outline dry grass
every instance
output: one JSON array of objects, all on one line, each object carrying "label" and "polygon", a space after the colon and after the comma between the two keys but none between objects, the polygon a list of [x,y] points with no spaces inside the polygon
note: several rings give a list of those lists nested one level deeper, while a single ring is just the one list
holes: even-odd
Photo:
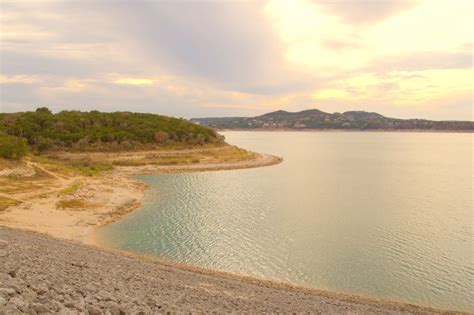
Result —
[{"label": "dry grass", "polygon": [[95,203],[91,203],[81,199],[75,198],[71,199],[64,199],[60,200],[56,203],[56,207],[62,209],[74,209],[72,210],[87,209],[96,208],[100,206],[100,205]]},{"label": "dry grass", "polygon": [[116,166],[143,166],[148,164],[150,164],[145,161],[147,160],[131,159],[125,159],[123,160],[116,160],[112,161],[112,164]]},{"label": "dry grass", "polygon": [[65,195],[69,195],[74,193],[80,189],[83,185],[81,182],[74,182],[74,183],[70,185],[70,186],[59,192],[59,194],[60,196]]},{"label": "dry grass", "polygon": [[171,152],[148,152],[141,155],[138,153],[131,159],[128,154],[123,156],[117,155],[109,162],[116,166],[133,166],[156,165],[166,166],[171,165],[184,165],[200,163],[211,163],[244,161],[254,158],[254,154],[253,153],[234,146],[223,146],[225,147],[213,148],[201,148],[200,150],[188,151],[187,150]]},{"label": "dry grass", "polygon": [[36,167],[30,168],[28,169],[33,170],[32,175],[24,175],[12,174],[4,176],[0,176],[0,193],[15,194],[24,193],[28,193],[33,191],[42,189],[46,186],[54,184],[54,179],[51,175]]},{"label": "dry grass", "polygon": [[16,205],[20,203],[20,202],[13,199],[8,198],[4,197],[0,197],[0,212],[1,212],[5,211],[8,207]]},{"label": "dry grass", "polygon": [[20,161],[13,161],[1,158],[0,159],[0,171],[6,169],[10,168],[14,168],[24,166],[24,163]]},{"label": "dry grass", "polygon": [[36,190],[43,188],[42,187],[38,185],[31,182],[12,179],[10,178],[0,177],[0,193],[13,194],[23,193],[30,192]]}]

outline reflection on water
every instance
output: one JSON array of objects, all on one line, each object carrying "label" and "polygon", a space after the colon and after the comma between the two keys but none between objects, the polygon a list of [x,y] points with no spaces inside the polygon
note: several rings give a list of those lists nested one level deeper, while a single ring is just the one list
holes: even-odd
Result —
[{"label": "reflection on water", "polygon": [[256,169],[140,177],[152,187],[143,207],[121,220],[102,229],[99,234],[102,241],[110,246],[217,269],[289,282],[311,287],[405,301],[444,308],[474,310],[472,295],[474,279],[472,213],[472,136],[468,134],[317,132],[226,132],[226,141],[248,149],[283,156],[284,161],[281,165]]}]

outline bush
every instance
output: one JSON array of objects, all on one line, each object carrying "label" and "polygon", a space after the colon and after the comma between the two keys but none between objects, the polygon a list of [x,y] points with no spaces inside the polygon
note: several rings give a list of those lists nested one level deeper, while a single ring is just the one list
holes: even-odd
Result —
[{"label": "bush", "polygon": [[89,112],[71,111],[63,111],[54,114],[48,108],[39,108],[34,112],[25,112],[9,114],[0,112],[0,132],[9,135],[26,139],[31,151],[39,153],[55,150],[103,150],[114,148],[121,150],[129,150],[140,148],[173,145],[186,145],[218,143],[224,142],[215,131],[206,127],[193,124],[183,119],[151,114],[123,112],[103,113],[96,111]]},{"label": "bush", "polygon": [[0,157],[11,160],[18,160],[27,154],[28,151],[26,139],[16,137],[3,134],[0,133]]}]

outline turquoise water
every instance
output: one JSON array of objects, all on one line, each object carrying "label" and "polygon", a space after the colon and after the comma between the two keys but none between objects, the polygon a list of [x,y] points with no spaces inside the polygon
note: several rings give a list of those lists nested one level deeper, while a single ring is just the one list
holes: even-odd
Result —
[{"label": "turquoise water", "polygon": [[309,287],[402,301],[444,308],[474,311],[473,296],[474,265],[473,260],[473,202],[472,135],[442,133],[306,132],[225,132],[227,142],[252,150],[282,156],[285,162],[275,166],[255,169],[139,177],[151,186],[143,207],[99,231],[99,238],[105,245],[210,268],[293,283]]}]

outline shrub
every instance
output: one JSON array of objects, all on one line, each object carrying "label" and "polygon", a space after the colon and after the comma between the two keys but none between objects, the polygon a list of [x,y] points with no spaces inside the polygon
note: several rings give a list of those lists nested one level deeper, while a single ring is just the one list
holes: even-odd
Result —
[{"label": "shrub", "polygon": [[20,138],[13,136],[2,134],[0,132],[0,157],[11,160],[18,160],[27,154],[28,151],[26,139]]}]

